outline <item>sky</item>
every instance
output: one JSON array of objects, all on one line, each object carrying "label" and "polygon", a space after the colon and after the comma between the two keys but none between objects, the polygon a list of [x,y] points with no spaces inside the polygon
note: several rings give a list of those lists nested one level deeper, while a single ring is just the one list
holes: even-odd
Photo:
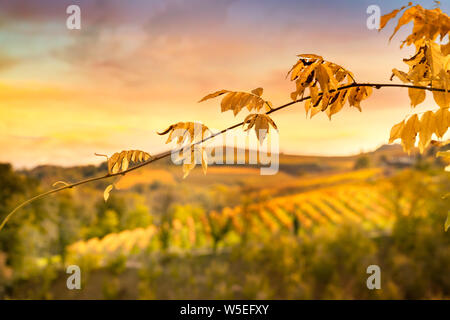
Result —
[{"label": "sky", "polygon": [[[266,0],[82,0],[37,1],[27,0],[3,0],[0,6],[0,162],[11,162],[16,168],[31,167],[42,164],[72,165],[98,163],[105,159],[95,157],[94,153],[111,154],[120,150],[141,149],[153,154],[167,150],[166,137],[155,134],[177,121],[200,121],[213,130],[220,130],[243,120],[246,114],[220,113],[220,100],[212,100],[198,104],[198,100],[207,94],[220,89],[249,91],[257,87],[264,87],[263,97],[277,106],[290,101],[290,93],[296,85],[284,77],[300,53],[315,53],[352,71],[358,82],[389,82],[392,68],[406,69],[402,59],[413,54],[411,47],[400,49],[400,42],[408,32],[400,32],[389,42],[394,26],[392,22],[380,32],[366,28],[367,6],[378,4],[383,15],[403,5],[408,1],[374,0],[296,1]],[[285,153],[315,155],[346,155],[373,150],[388,141],[390,128],[410,113],[437,107],[431,98],[414,110],[410,109],[407,91],[395,87],[374,91],[373,96],[362,104],[363,112],[347,107],[330,121],[325,114],[318,114],[312,119],[306,119],[303,106],[299,104],[276,113],[272,117],[279,129],[280,150]],[[69,30],[66,26],[66,8],[74,3],[81,8],[81,30]],[[425,7],[433,8],[433,1],[417,1]],[[442,0],[441,9],[448,14],[450,5]]]}]

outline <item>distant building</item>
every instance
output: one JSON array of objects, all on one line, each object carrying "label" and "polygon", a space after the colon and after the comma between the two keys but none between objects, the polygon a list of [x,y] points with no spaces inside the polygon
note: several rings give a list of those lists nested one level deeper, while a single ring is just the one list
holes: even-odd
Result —
[{"label": "distant building", "polygon": [[405,168],[412,167],[415,163],[415,161],[413,157],[403,156],[399,156],[401,157],[397,157],[387,158],[383,159],[385,164],[389,166],[392,166],[396,168]]}]

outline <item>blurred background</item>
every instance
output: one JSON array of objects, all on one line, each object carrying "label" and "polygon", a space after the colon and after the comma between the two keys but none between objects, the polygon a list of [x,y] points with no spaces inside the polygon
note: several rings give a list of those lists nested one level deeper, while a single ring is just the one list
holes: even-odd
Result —
[{"label": "blurred background", "polygon": [[[301,104],[272,115],[280,130],[280,171],[274,176],[261,176],[257,165],[211,165],[206,176],[197,167],[183,180],[181,167],[163,159],[121,178],[106,204],[102,192],[111,181],[98,181],[39,200],[19,211],[0,233],[0,299],[433,299],[450,297],[450,234],[443,231],[450,202],[442,197],[450,191],[450,179],[433,146],[423,156],[415,152],[408,156],[399,145],[386,145],[391,127],[411,112],[407,91],[393,88],[378,90],[362,105],[363,111],[347,107],[330,121],[323,113],[306,120]],[[403,68],[402,58],[412,55],[411,49],[399,49],[401,33],[389,44],[392,28],[382,32],[366,29],[367,6],[378,3],[383,14],[405,3],[386,1],[253,1],[249,0],[135,1],[18,1],[0,3],[0,165],[0,219],[22,201],[50,189],[59,180],[72,182],[107,173],[107,164],[93,153],[110,154],[123,150],[140,149],[153,154],[169,149],[164,144],[166,138],[154,134],[179,121],[200,121],[213,129],[221,129],[243,120],[246,115],[221,114],[218,101],[196,102],[205,95],[218,89],[245,90],[264,86],[264,96],[276,106],[290,101],[289,95],[294,85],[284,78],[299,53],[316,53],[351,70],[359,82],[389,82],[392,68]],[[82,274],[82,290],[67,290],[67,265],[79,264]],[[81,30],[68,30],[66,8],[73,3],[81,7]],[[375,264],[381,267],[381,290],[368,290],[366,267]],[[431,98],[413,111],[419,112],[437,107]],[[419,1],[424,7],[433,7],[434,1]],[[441,10],[449,12],[450,4],[442,3]]]}]

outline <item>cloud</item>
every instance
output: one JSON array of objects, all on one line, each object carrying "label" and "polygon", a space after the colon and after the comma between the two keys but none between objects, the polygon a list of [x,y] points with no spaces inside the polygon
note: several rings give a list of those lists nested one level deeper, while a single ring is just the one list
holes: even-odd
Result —
[{"label": "cloud", "polygon": [[0,20],[15,24],[26,23],[30,24],[64,22],[61,24],[65,27],[65,22],[67,15],[66,10],[69,5],[78,5],[81,9],[82,21],[88,24],[116,25],[128,21],[133,21],[131,13],[136,11],[126,9],[139,7],[143,1],[135,1],[129,2],[125,5],[123,1],[117,0],[60,0],[56,1],[52,0],[16,0],[12,1],[4,1],[0,3]]},{"label": "cloud", "polygon": [[0,51],[0,72],[11,68],[18,64],[20,61],[19,59],[11,56],[5,53]]},{"label": "cloud", "polygon": [[[227,9],[234,0],[209,1],[205,0],[192,0],[190,1],[153,1],[144,10],[147,14],[138,14],[132,23],[117,23],[113,26],[104,24],[104,19],[100,17],[96,20],[91,20],[83,26],[81,31],[70,33],[66,39],[67,45],[54,51],[56,57],[72,65],[92,78],[99,78],[122,85],[137,86],[156,84],[160,84],[175,78],[189,78],[192,82],[197,76],[191,70],[199,67],[212,57],[221,55],[224,59],[230,56],[234,46],[232,42],[240,42],[237,40],[224,39],[225,32],[222,27],[225,23]],[[246,50],[242,43],[241,52]],[[105,11],[109,14],[111,9]]]},{"label": "cloud", "polygon": [[232,4],[236,2],[235,0],[219,0],[215,1],[203,0],[186,0],[182,1],[166,1],[163,6],[155,10],[151,15],[146,24],[145,29],[151,38],[157,38],[165,37],[176,38],[183,38],[195,36],[196,38],[213,33],[222,29],[226,22],[228,10]]}]

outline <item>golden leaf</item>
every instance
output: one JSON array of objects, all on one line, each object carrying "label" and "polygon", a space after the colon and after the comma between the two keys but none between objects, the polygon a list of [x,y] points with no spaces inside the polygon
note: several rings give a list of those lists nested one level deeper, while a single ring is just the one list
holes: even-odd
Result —
[{"label": "golden leaf", "polygon": [[207,172],[208,162],[206,151],[203,147],[202,152],[202,167],[204,175],[206,175]]},{"label": "golden leaf", "polygon": [[207,137],[211,135],[211,131],[207,127],[200,123],[190,122],[179,122],[175,124],[168,127],[169,128],[162,132],[157,134],[162,135],[169,133],[169,136],[166,143],[170,143],[173,139],[177,139],[177,144],[181,146],[185,142],[190,144],[195,143],[201,141]]},{"label": "golden leaf", "polygon": [[127,151],[123,151],[119,153],[114,153],[108,160],[108,174],[116,174],[120,172],[126,171],[131,163],[137,164],[148,160],[151,158],[150,154],[146,152],[139,150],[131,150]]},{"label": "golden leaf", "polygon": [[200,146],[191,146],[190,148],[190,152],[187,153],[182,160],[183,164],[182,169],[183,167],[183,178],[184,180],[195,167],[198,160],[201,159],[202,169],[203,169],[203,173],[206,174],[207,170],[207,166],[208,162],[207,155],[205,148]]},{"label": "golden leaf", "polygon": [[262,87],[258,87],[260,88],[257,88],[251,91],[252,94],[259,96],[261,96],[263,92],[263,88]]},{"label": "golden leaf", "polygon": [[395,69],[393,69],[392,72],[391,81],[395,75],[396,76],[404,83],[409,83],[412,81],[408,78],[408,74],[402,71]]},{"label": "golden leaf", "polygon": [[56,186],[61,184],[65,186],[69,186],[69,184],[67,182],[63,181],[57,181],[51,186],[55,187],[56,187]]},{"label": "golden leaf", "polygon": [[183,164],[183,179],[184,179],[188,176],[190,172],[195,166],[196,165],[195,162],[191,162],[189,163]]},{"label": "golden leaf", "polygon": [[450,227],[450,212],[449,210],[444,226],[445,232],[447,232]]},{"label": "golden leaf", "polygon": [[317,68],[316,74],[316,78],[320,85],[322,92],[328,92],[329,90],[329,84],[328,86],[329,81],[329,77],[328,73],[325,68],[321,63]]},{"label": "golden leaf", "polygon": [[305,102],[304,106],[306,114],[307,117],[309,110],[310,112],[311,104],[311,99],[307,99]]},{"label": "golden leaf", "polygon": [[[407,7],[407,6],[403,6],[399,9],[393,10],[393,11],[385,15],[383,15],[380,19],[380,30],[384,28],[388,22],[390,20],[396,17],[398,13]],[[408,6],[411,6],[413,2],[409,2]]]},{"label": "golden leaf", "polygon": [[314,61],[317,60],[323,60],[323,57],[315,54],[298,54],[297,56],[301,58],[304,58],[309,59]]},{"label": "golden leaf", "polygon": [[275,129],[277,130],[277,127],[275,123],[268,115],[264,114],[249,114],[245,119],[243,123],[244,127],[247,123],[247,128],[243,130],[248,131],[254,126],[256,135],[261,145],[264,140],[266,136],[266,135],[269,131],[269,124]]},{"label": "golden leaf", "polygon": [[413,107],[414,107],[421,103],[425,100],[426,96],[426,94],[424,90],[412,88],[408,88],[408,92],[410,99],[412,108]]},{"label": "golden leaf", "polygon": [[431,140],[432,134],[434,133],[435,127],[435,116],[433,112],[431,111],[426,111],[422,116],[420,120],[419,142],[419,149],[421,153],[423,153],[425,149],[429,144]]},{"label": "golden leaf", "polygon": [[360,105],[361,101],[369,97],[371,94],[373,90],[371,87],[362,86],[358,86],[356,87],[352,87],[349,91],[348,95],[348,99],[350,106],[356,107],[360,111],[362,111]]},{"label": "golden leaf", "polygon": [[104,200],[105,202],[109,199],[110,193],[112,190],[114,186],[111,184],[107,186],[104,191]]},{"label": "golden leaf", "polygon": [[389,141],[389,143],[392,143],[397,139],[401,138],[402,131],[405,125],[405,121],[404,120],[399,123],[393,126],[391,129]]},{"label": "golden leaf", "polygon": [[259,87],[260,88],[253,89],[251,93],[245,92],[239,92],[226,90],[222,90],[209,94],[203,98],[198,102],[201,102],[213,98],[217,97],[226,93],[225,97],[221,100],[221,112],[232,110],[235,116],[245,107],[250,111],[254,110],[258,111],[262,109],[266,105],[271,105],[271,103],[261,98],[263,92],[263,88]]},{"label": "golden leaf", "polygon": [[[446,92],[433,91],[433,98],[440,108],[447,109],[450,107],[450,95]],[[435,87],[441,89],[443,88],[439,86],[438,86]]]},{"label": "golden leaf", "polygon": [[309,89],[311,98],[311,102],[312,106],[316,106],[318,104],[320,96],[319,95],[319,90],[317,86],[310,86]]},{"label": "golden leaf", "polygon": [[220,90],[218,91],[217,91],[213,93],[209,94],[201,99],[199,102],[200,102],[217,97],[224,94],[230,92],[227,90]]},{"label": "golden leaf", "polygon": [[416,6],[405,11],[403,15],[400,18],[397,25],[394,30],[393,34],[392,34],[389,39],[390,41],[393,37],[402,26],[410,22],[414,18],[414,14],[417,10]]},{"label": "golden leaf", "polygon": [[326,109],[327,113],[328,116],[331,121],[331,115],[338,113],[344,106],[345,102],[347,98],[348,90],[342,90],[339,92],[335,93],[330,103],[330,107]]},{"label": "golden leaf", "polygon": [[450,58],[450,57],[442,54],[440,46],[436,43],[431,41],[425,41],[425,47],[426,45],[425,55],[427,63],[430,67],[432,78],[436,79],[442,75],[442,72],[444,72],[444,79],[440,80],[445,80],[447,68],[447,64]]},{"label": "golden leaf", "polygon": [[[312,54],[300,54],[297,62],[287,74],[291,74],[291,80],[295,80],[297,90],[291,93],[291,99],[295,101],[298,96],[302,96],[306,88],[309,88],[311,100],[311,102],[305,103],[305,108],[307,112],[311,109],[311,117],[320,111],[324,111],[334,103],[333,110],[326,112],[329,116],[341,110],[348,96],[343,94],[344,100],[335,101],[339,98],[333,93],[341,86],[348,85],[354,82],[353,78],[353,74],[337,64],[323,60],[323,57]],[[344,81],[347,80],[346,84]]]},{"label": "golden leaf", "polygon": [[233,98],[237,93],[238,92],[230,92],[222,99],[221,104],[221,112],[224,112],[231,109],[231,102]]},{"label": "golden leaf", "polygon": [[[450,19],[447,14],[443,13],[439,7],[428,11],[419,5],[415,5],[415,6],[408,8],[399,19],[394,31],[390,38],[390,41],[401,27],[412,21],[413,23],[413,32],[402,42],[402,46],[405,44],[410,45],[414,43],[417,47],[420,42],[424,40],[428,40],[435,41],[440,35],[440,40],[442,41],[449,31],[450,27]],[[405,6],[401,8],[381,17],[380,22],[380,30],[384,28],[389,20],[394,19],[398,13],[405,8]],[[413,5],[410,2],[408,6]]]},{"label": "golden leaf", "polygon": [[450,125],[450,113],[448,109],[444,109],[440,108],[435,114],[435,123],[436,129],[435,127],[435,132],[438,137],[442,138],[448,129]]},{"label": "golden leaf", "polygon": [[290,80],[292,81],[296,79],[301,71],[304,67],[305,66],[302,60],[298,60],[296,64],[293,65],[293,66],[288,72],[286,76],[287,77],[290,73],[291,75],[291,76]]},{"label": "golden leaf", "polygon": [[414,146],[416,137],[420,129],[420,122],[418,117],[417,114],[415,114],[409,118],[404,127],[400,135],[401,137],[403,147],[405,151],[409,154]]}]

